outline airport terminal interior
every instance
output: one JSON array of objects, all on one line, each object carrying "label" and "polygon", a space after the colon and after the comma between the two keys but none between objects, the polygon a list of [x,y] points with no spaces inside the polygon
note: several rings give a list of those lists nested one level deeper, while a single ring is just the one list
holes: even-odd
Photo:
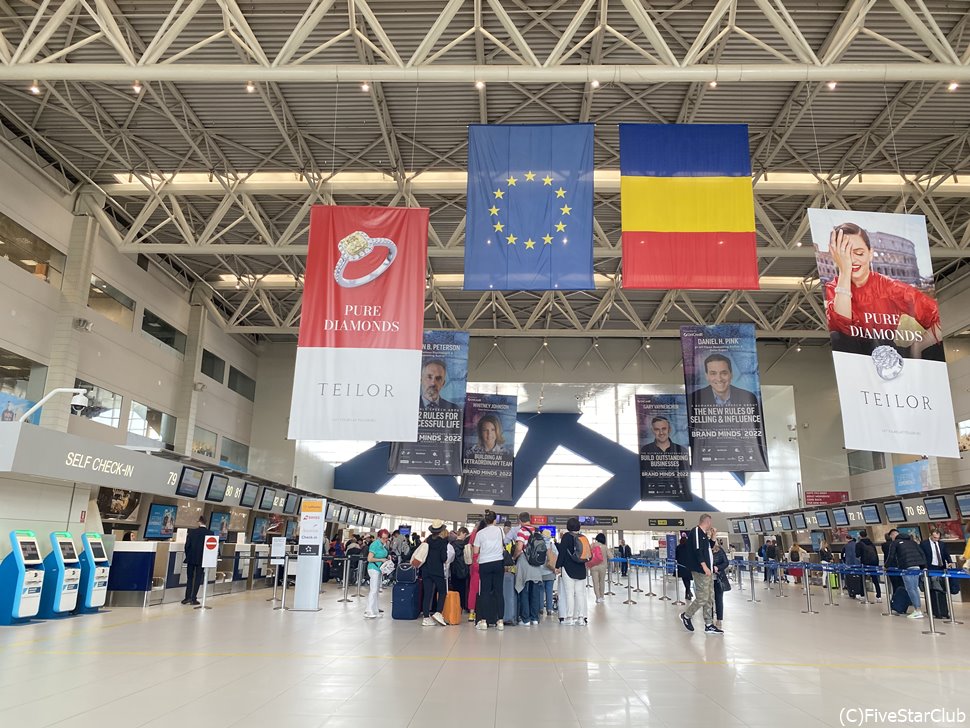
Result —
[{"label": "airport terminal interior", "polygon": [[431,726],[759,726],[966,725],[970,650],[970,406],[970,4],[948,0],[106,0],[7,0],[0,16],[0,725],[35,728]]}]

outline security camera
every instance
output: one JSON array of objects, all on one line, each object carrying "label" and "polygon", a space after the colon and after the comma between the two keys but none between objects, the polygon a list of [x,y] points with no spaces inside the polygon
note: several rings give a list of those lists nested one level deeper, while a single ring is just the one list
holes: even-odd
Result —
[{"label": "security camera", "polygon": [[80,414],[83,410],[89,406],[89,401],[86,394],[76,394],[71,401],[71,409],[73,413]]},{"label": "security camera", "polygon": [[93,329],[93,322],[87,319],[81,318],[75,318],[73,321],[73,326],[76,330],[85,332],[90,333]]}]

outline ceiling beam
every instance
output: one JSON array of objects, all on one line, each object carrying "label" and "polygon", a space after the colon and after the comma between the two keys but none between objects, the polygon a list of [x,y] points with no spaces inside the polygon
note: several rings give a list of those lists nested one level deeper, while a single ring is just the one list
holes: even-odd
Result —
[{"label": "ceiling beam", "polygon": [[[119,250],[125,254],[165,254],[187,256],[236,255],[249,256],[307,256],[308,245],[224,244],[210,244],[196,245],[173,243],[158,244],[146,243],[123,245]],[[766,259],[779,258],[809,260],[815,257],[814,249],[810,247],[784,248],[769,246],[757,247],[757,257]],[[930,249],[931,257],[935,260],[957,260],[970,259],[970,248],[945,248],[933,245]],[[428,258],[464,258],[464,249],[460,247],[452,248],[440,248],[428,247]],[[593,254],[594,260],[606,260],[620,257],[621,249],[594,248]]]},{"label": "ceiling beam", "polygon": [[24,63],[0,64],[0,82],[63,81],[121,83],[130,84],[136,76],[141,82],[216,83],[277,82],[282,83],[361,82],[450,83],[471,84],[477,82],[538,84],[561,83],[587,83],[594,80],[628,84],[716,82],[723,85],[735,82],[776,84],[782,82],[817,81],[862,82],[879,83],[916,81],[939,82],[970,82],[970,65],[937,62],[861,63],[835,63],[827,66],[799,63],[705,64],[679,66],[667,65],[568,65],[550,66],[447,64],[404,66],[353,64],[318,65],[310,64],[269,66],[252,63],[209,64],[187,63],[147,64],[135,67],[121,63]]},{"label": "ceiling beam", "polygon": [[[599,330],[591,331],[571,329],[490,329],[473,327],[465,330],[473,337],[492,338],[585,338],[668,339],[680,339],[680,328],[656,329],[646,334],[642,331],[633,329]],[[776,330],[756,329],[757,338],[782,339],[828,339],[831,335],[827,330],[803,329],[790,329]],[[226,333],[246,335],[297,335],[299,330],[298,326],[237,325],[227,327]]]}]

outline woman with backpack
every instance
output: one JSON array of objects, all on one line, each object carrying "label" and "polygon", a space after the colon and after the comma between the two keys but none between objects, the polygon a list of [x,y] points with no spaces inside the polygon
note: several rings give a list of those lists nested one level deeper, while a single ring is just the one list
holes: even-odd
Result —
[{"label": "woman with backpack", "polygon": [[564,626],[586,626],[587,610],[585,584],[587,576],[587,564],[591,557],[591,551],[589,543],[585,536],[580,533],[580,524],[578,518],[572,517],[567,522],[567,532],[562,536],[556,566],[561,575],[564,622]]},{"label": "woman with backpack", "polygon": [[542,529],[541,534],[545,540],[547,551],[547,559],[546,563],[542,568],[542,575],[545,598],[545,616],[553,616],[555,609],[554,588],[556,577],[555,565],[558,557],[558,551],[552,536],[551,531],[547,529]]},{"label": "woman with backpack", "polygon": [[595,536],[594,540],[591,544],[591,558],[587,566],[592,580],[595,598],[595,603],[598,604],[605,602],[605,588],[607,573],[607,564],[605,556],[606,550],[606,539],[605,534],[600,533]]}]

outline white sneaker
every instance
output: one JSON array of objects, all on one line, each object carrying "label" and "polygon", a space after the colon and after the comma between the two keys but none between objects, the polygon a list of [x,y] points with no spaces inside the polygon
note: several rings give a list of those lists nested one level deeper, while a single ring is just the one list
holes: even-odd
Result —
[{"label": "white sneaker", "polygon": [[878,597],[875,599],[876,603],[882,603],[882,601],[883,601],[881,597]]},{"label": "white sneaker", "polygon": [[539,625],[539,621],[535,620],[534,619],[531,623],[532,626],[537,626]]},{"label": "white sneaker", "polygon": [[365,619],[375,619],[379,616],[378,615],[370,613],[365,612],[363,616],[364,616]]},{"label": "white sneaker", "polygon": [[488,626],[485,620],[481,620],[476,623],[475,629],[482,631],[486,631],[488,627]]},{"label": "white sneaker", "polygon": [[605,599],[603,598],[599,598],[595,600],[597,604],[604,603],[605,601]]},{"label": "white sneaker", "polygon": [[500,631],[504,630],[505,625],[503,620],[498,620],[496,624],[496,629]]},{"label": "white sneaker", "polygon": [[439,612],[432,615],[433,620],[442,626],[446,626],[447,624],[442,614]]},{"label": "white sneaker", "polygon": [[923,619],[925,616],[922,611],[917,610],[907,615],[908,618],[913,619]]},{"label": "white sneaker", "polygon": [[574,626],[575,623],[573,619],[566,618],[562,623],[565,626]]},{"label": "white sneaker", "polygon": [[435,622],[430,618],[429,617],[425,617],[422,621],[422,625],[423,627],[434,626]]}]

